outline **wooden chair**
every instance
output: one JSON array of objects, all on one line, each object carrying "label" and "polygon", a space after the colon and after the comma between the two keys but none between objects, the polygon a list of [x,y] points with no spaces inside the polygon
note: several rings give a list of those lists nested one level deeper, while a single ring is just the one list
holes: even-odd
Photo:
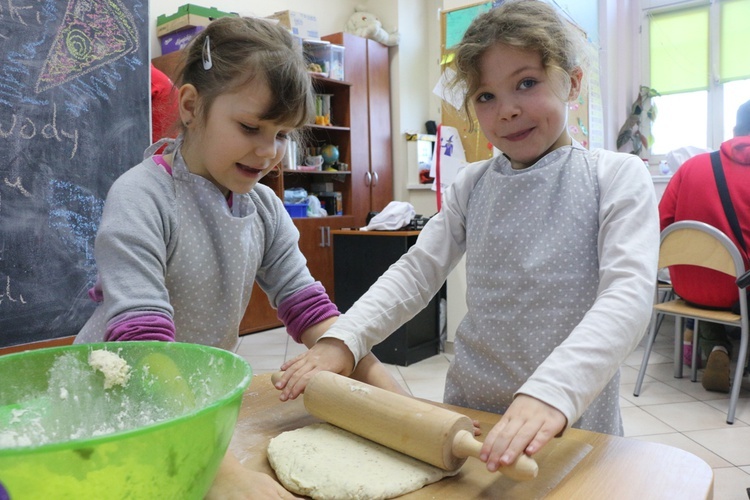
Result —
[{"label": "wooden chair", "polygon": [[[738,359],[733,377],[727,423],[733,423],[747,355],[748,341],[748,310],[746,289],[738,285],[738,294],[740,302],[740,315],[727,311],[704,309],[692,306],[681,299],[660,302],[658,290],[655,294],[653,313],[643,359],[634,390],[634,396],[639,396],[648,361],[657,331],[657,323],[660,315],[670,315],[675,317],[675,344],[674,348],[675,378],[682,378],[683,319],[687,317],[694,318],[696,322],[693,339],[693,382],[697,379],[696,371],[698,344],[698,321],[706,321],[740,327],[741,332]],[[725,273],[738,278],[746,272],[741,254],[732,241],[719,230],[705,223],[694,221],[681,221],[668,226],[661,234],[661,239],[658,264],[660,268],[676,265],[693,265],[708,268]]]},{"label": "wooden chair", "polygon": [[[670,283],[658,282],[657,287],[657,301],[658,303],[670,301],[676,298],[674,291]],[[661,313],[657,313],[657,318],[656,333],[659,331],[665,315]]]}]

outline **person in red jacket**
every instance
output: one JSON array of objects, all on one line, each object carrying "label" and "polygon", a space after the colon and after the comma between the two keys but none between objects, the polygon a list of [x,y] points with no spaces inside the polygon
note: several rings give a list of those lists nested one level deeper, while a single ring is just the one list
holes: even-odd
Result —
[{"label": "person in red jacket", "polygon": [[176,137],[178,130],[174,125],[179,117],[178,96],[177,90],[170,78],[164,73],[151,64],[151,93],[152,115],[152,143],[158,141],[159,139],[168,137],[172,138]]},{"label": "person in red jacket", "polygon": [[[748,267],[748,252],[743,250],[733,233],[724,211],[716,184],[709,152],[690,158],[680,167],[669,182],[659,205],[661,230],[679,220],[694,220],[704,222],[719,229],[731,239],[740,250]],[[750,242],[750,100],[739,108],[733,138],[721,144],[720,155],[728,189],[745,242]],[[671,266],[670,275],[675,293],[685,300],[695,305],[720,309],[730,309],[738,300],[735,278],[720,272],[692,266]],[[730,381],[729,372],[732,346],[723,325],[701,321],[698,333],[702,353],[709,353],[702,381],[703,387],[710,391],[729,392]]]}]

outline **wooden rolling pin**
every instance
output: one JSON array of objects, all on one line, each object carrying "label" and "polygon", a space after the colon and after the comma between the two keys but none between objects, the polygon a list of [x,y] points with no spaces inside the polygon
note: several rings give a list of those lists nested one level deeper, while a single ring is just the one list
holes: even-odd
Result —
[{"label": "wooden rolling pin", "polygon": [[[472,420],[468,417],[449,410],[379,388],[330,372],[319,372],[312,377],[304,391],[304,405],[310,414],[336,426],[380,444],[448,471],[455,471],[460,468],[469,456],[478,458],[483,444],[474,438]],[[537,476],[538,466],[535,460],[522,454],[513,464],[498,469],[504,475],[518,481],[530,480]],[[278,373],[272,376],[274,384],[282,374]]]}]

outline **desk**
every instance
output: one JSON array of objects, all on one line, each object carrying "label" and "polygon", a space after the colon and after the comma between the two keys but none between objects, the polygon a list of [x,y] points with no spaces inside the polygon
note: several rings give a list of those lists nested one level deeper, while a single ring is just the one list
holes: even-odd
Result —
[{"label": "desk", "polygon": [[[574,429],[569,429],[560,440],[576,440],[592,447],[580,461],[545,497],[552,499],[596,499],[600,498],[636,500],[657,499],[713,499],[713,473],[708,464],[692,454],[669,446]],[[306,412],[301,398],[284,404],[278,400],[278,392],[272,385],[269,374],[255,376],[244,395],[239,417],[230,448],[247,467],[274,475],[266,459],[266,451],[269,440],[282,432],[302,427],[318,421]],[[400,498],[409,499],[479,499],[510,498],[503,484],[506,480],[501,476],[487,472],[483,463],[471,457],[456,476],[447,478]],[[441,405],[480,421],[484,436],[499,419],[499,415],[445,405]],[[549,462],[538,457],[540,473]]]},{"label": "desk", "polygon": [[[336,304],[343,314],[360,298],[381,275],[416,243],[420,231],[375,231],[333,230],[334,278]],[[381,362],[406,366],[435,355],[439,353],[440,341],[439,323],[440,297],[438,292],[416,316],[395,331],[381,343],[373,347],[372,352]]]}]

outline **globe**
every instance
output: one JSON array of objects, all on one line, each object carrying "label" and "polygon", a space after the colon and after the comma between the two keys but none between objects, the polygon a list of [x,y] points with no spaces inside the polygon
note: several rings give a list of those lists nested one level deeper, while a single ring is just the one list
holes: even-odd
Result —
[{"label": "globe", "polygon": [[322,147],[321,152],[325,165],[329,166],[334,164],[338,161],[339,157],[339,152],[338,148],[334,145],[329,144]]}]

